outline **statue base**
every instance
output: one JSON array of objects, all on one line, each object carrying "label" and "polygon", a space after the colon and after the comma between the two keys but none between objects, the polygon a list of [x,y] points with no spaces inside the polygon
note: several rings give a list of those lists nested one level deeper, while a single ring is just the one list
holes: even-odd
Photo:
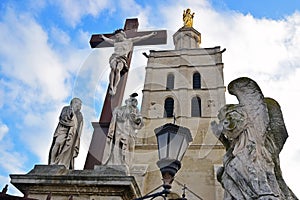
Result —
[{"label": "statue base", "polygon": [[199,48],[201,43],[201,33],[198,32],[198,31],[191,27],[181,27],[173,36],[173,41],[175,45],[175,50],[188,49],[192,49]]},{"label": "statue base", "polygon": [[61,165],[35,165],[34,169],[25,175],[21,174],[14,174],[10,175],[12,184],[24,194],[26,194],[28,198],[45,199],[50,196],[53,199],[68,199],[72,197],[76,199],[88,200],[92,199],[97,200],[107,200],[111,199],[120,200],[130,200],[141,196],[140,190],[133,176],[128,176],[124,166],[95,166],[95,170],[69,170]]}]

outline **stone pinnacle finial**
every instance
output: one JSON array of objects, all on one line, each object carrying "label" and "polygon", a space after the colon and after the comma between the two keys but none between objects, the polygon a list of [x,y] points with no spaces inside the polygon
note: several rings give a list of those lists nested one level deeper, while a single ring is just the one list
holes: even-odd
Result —
[{"label": "stone pinnacle finial", "polygon": [[191,15],[191,11],[189,7],[187,10],[184,10],[183,15],[184,28],[185,27],[192,27],[193,25],[193,18],[195,13],[192,13]]}]

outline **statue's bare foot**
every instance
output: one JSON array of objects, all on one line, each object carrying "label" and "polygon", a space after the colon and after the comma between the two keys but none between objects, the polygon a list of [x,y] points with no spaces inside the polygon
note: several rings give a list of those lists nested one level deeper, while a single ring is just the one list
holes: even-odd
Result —
[{"label": "statue's bare foot", "polygon": [[110,88],[109,90],[109,94],[112,96],[115,95],[116,91],[115,92],[114,88]]},{"label": "statue's bare foot", "polygon": [[109,88],[109,94],[112,96],[116,94],[116,89],[114,88]]}]

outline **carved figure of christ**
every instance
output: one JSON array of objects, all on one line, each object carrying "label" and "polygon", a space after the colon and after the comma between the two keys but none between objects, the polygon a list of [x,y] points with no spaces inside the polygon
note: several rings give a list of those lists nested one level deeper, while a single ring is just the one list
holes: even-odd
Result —
[{"label": "carved figure of christ", "polygon": [[126,34],[122,29],[118,29],[120,30],[115,31],[115,39],[108,38],[103,35],[101,35],[104,40],[105,41],[109,43],[114,45],[114,52],[111,56],[109,60],[111,70],[109,80],[110,84],[109,87],[109,91],[110,95],[115,95],[118,84],[120,80],[122,70],[128,71],[127,59],[129,54],[132,50],[133,49],[133,45],[138,42],[149,38],[157,34],[156,32],[153,32],[149,34],[141,36],[130,38],[126,38]]},{"label": "carved figure of christ", "polygon": [[[135,19],[126,19],[124,30],[126,35],[126,39],[130,39],[131,41],[130,45],[122,45],[122,43],[114,44],[107,42],[102,36],[104,35],[104,37],[116,40],[119,36],[113,33],[109,34],[96,34],[92,35],[90,42],[91,47],[95,48],[114,47],[114,51],[121,55],[122,51],[126,52],[126,67],[122,69],[121,68],[120,77],[117,77],[118,85],[114,95],[110,95],[110,87],[108,87],[99,122],[92,122],[94,130],[92,138],[86,160],[85,164],[84,169],[93,169],[95,165],[102,165],[103,152],[105,147],[108,130],[112,117],[112,113],[115,108],[121,105],[123,98],[128,74],[127,71],[129,70],[133,48],[134,46],[149,45],[166,44],[167,38],[167,34],[166,30],[155,31],[156,34],[150,38],[143,38],[145,35],[153,34],[153,31],[145,31],[141,32],[137,31],[138,27],[138,19],[134,18]],[[142,37],[142,40],[137,38]],[[123,50],[121,49],[127,47]],[[137,40],[131,39],[133,38]]]}]

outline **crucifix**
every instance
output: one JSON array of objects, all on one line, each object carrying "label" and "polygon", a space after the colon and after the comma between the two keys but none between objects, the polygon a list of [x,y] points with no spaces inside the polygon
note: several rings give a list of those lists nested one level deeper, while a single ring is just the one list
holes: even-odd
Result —
[{"label": "crucifix", "polygon": [[[85,164],[84,169],[93,169],[95,165],[101,165],[105,144],[110,122],[112,118],[112,113],[115,108],[121,105],[123,98],[130,65],[133,51],[133,46],[149,45],[166,44],[167,35],[166,30],[152,31],[144,31],[139,32],[137,31],[139,23],[137,18],[132,19],[126,19],[126,21],[123,29],[118,29],[115,33],[105,34],[93,34],[90,40],[90,47],[95,48],[114,47],[115,51],[114,53],[109,60],[111,71],[110,78],[110,83],[108,87],[99,122],[92,122],[94,130]],[[125,45],[125,49],[129,47],[131,48],[126,50],[126,55],[119,53],[118,48],[123,48],[122,52],[124,53],[124,45],[116,44],[121,37],[132,44]]]}]

